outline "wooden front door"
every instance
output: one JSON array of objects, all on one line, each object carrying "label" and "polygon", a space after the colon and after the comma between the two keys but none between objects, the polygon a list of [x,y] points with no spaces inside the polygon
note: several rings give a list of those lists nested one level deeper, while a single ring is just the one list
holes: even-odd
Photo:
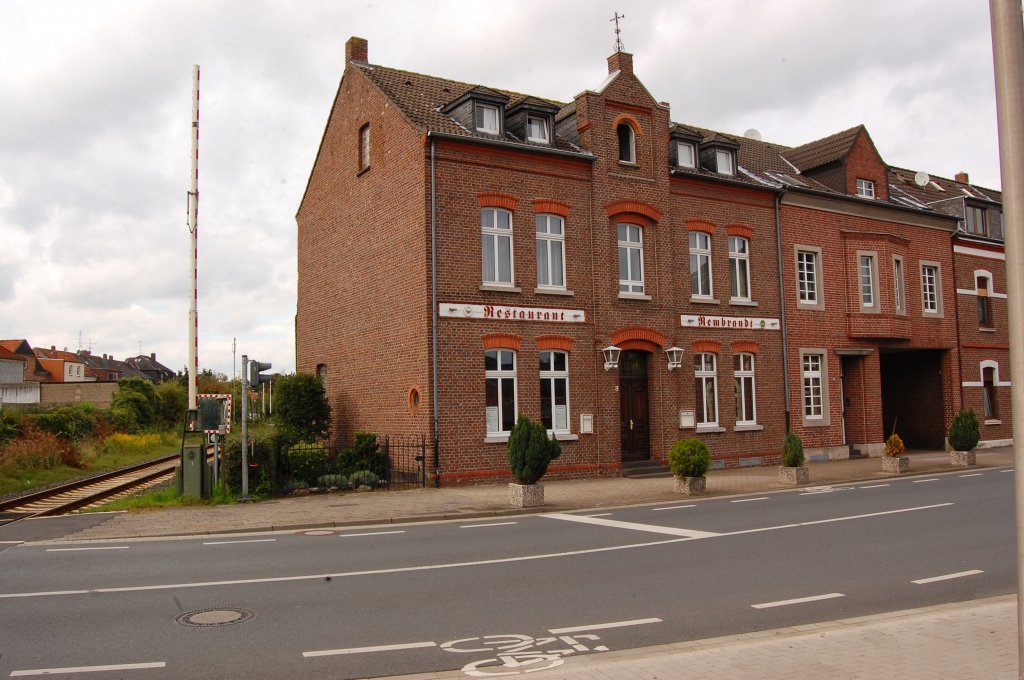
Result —
[{"label": "wooden front door", "polygon": [[647,360],[649,355],[643,352],[625,351],[620,354],[620,441],[622,462],[650,460]]}]

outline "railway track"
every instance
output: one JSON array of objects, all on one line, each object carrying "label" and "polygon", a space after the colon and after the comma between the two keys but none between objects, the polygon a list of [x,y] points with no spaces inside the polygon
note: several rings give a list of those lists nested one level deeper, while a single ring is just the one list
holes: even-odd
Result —
[{"label": "railway track", "polygon": [[42,490],[0,503],[0,525],[23,519],[64,514],[136,492],[173,478],[175,466],[180,457],[177,453],[144,463],[100,474]]}]

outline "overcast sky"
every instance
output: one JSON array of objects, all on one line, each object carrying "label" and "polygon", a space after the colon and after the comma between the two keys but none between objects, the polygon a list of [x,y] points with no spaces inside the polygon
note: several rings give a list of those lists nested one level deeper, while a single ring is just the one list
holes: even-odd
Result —
[{"label": "overcast sky", "polygon": [[634,58],[635,72],[656,99],[670,103],[672,120],[738,134],[755,127],[766,141],[795,146],[864,123],[886,162],[947,177],[966,170],[975,184],[1000,188],[988,3],[981,0],[642,0],[522,0],[504,3],[452,0],[390,2],[209,0],[102,1],[0,0],[0,338],[26,338],[33,346],[84,349],[121,357],[153,352],[170,369],[181,369],[187,360],[189,139],[192,64],[201,65],[199,180],[199,366],[233,375],[232,338],[237,338],[238,350],[286,372],[294,370],[294,316],[296,304],[296,212],[343,69],[345,41],[354,34],[369,40],[369,62],[564,101],[604,80],[615,37],[610,17],[623,11],[622,42]]}]

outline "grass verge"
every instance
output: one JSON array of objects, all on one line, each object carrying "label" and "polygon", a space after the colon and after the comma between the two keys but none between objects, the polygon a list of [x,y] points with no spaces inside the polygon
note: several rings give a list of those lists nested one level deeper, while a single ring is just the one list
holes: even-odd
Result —
[{"label": "grass verge", "polygon": [[87,511],[101,512],[114,511],[141,511],[171,507],[210,506],[236,503],[236,496],[217,490],[210,499],[199,499],[176,496],[176,488],[170,486],[135,496],[121,499]]}]

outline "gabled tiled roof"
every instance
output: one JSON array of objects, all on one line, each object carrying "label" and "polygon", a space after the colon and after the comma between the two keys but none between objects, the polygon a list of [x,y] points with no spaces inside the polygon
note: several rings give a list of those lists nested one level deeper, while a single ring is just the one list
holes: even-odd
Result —
[{"label": "gabled tiled roof", "polygon": [[146,373],[157,373],[161,375],[173,377],[175,372],[158,362],[155,357],[144,355],[140,355],[135,357],[128,357],[125,362],[131,367],[139,371]]},{"label": "gabled tiled roof", "polygon": [[14,360],[18,360],[23,362],[27,362],[28,358],[24,356],[18,354],[12,351],[6,347],[0,344],[0,359]]},{"label": "gabled tiled roof", "polygon": [[34,351],[37,357],[41,359],[60,360],[68,362],[80,363],[85,364],[83,358],[76,354],[65,350],[48,349],[36,347]]},{"label": "gabled tiled roof", "polygon": [[[491,141],[496,137],[465,128],[442,111],[448,105],[473,90],[497,94],[509,98],[507,106],[511,108],[525,101],[549,105],[559,110],[556,119],[561,120],[567,104],[560,102],[510,91],[476,85],[375,65],[351,62],[350,67],[357,68],[392,101],[413,125],[422,132],[433,132]],[[521,139],[507,131],[502,141],[584,154],[580,149],[556,135],[553,145],[534,144]]]},{"label": "gabled tiled roof", "polygon": [[918,185],[915,180],[917,172],[912,170],[889,166],[889,181],[890,187],[908,195],[913,199],[929,207],[937,206],[952,199],[972,199],[1002,203],[1002,193],[999,191],[953,180],[939,176],[929,175],[929,181],[923,186]]},{"label": "gabled tiled roof", "polygon": [[847,155],[860,133],[865,131],[863,124],[854,127],[791,149],[784,153],[785,158],[802,172],[819,167],[840,160]]}]

